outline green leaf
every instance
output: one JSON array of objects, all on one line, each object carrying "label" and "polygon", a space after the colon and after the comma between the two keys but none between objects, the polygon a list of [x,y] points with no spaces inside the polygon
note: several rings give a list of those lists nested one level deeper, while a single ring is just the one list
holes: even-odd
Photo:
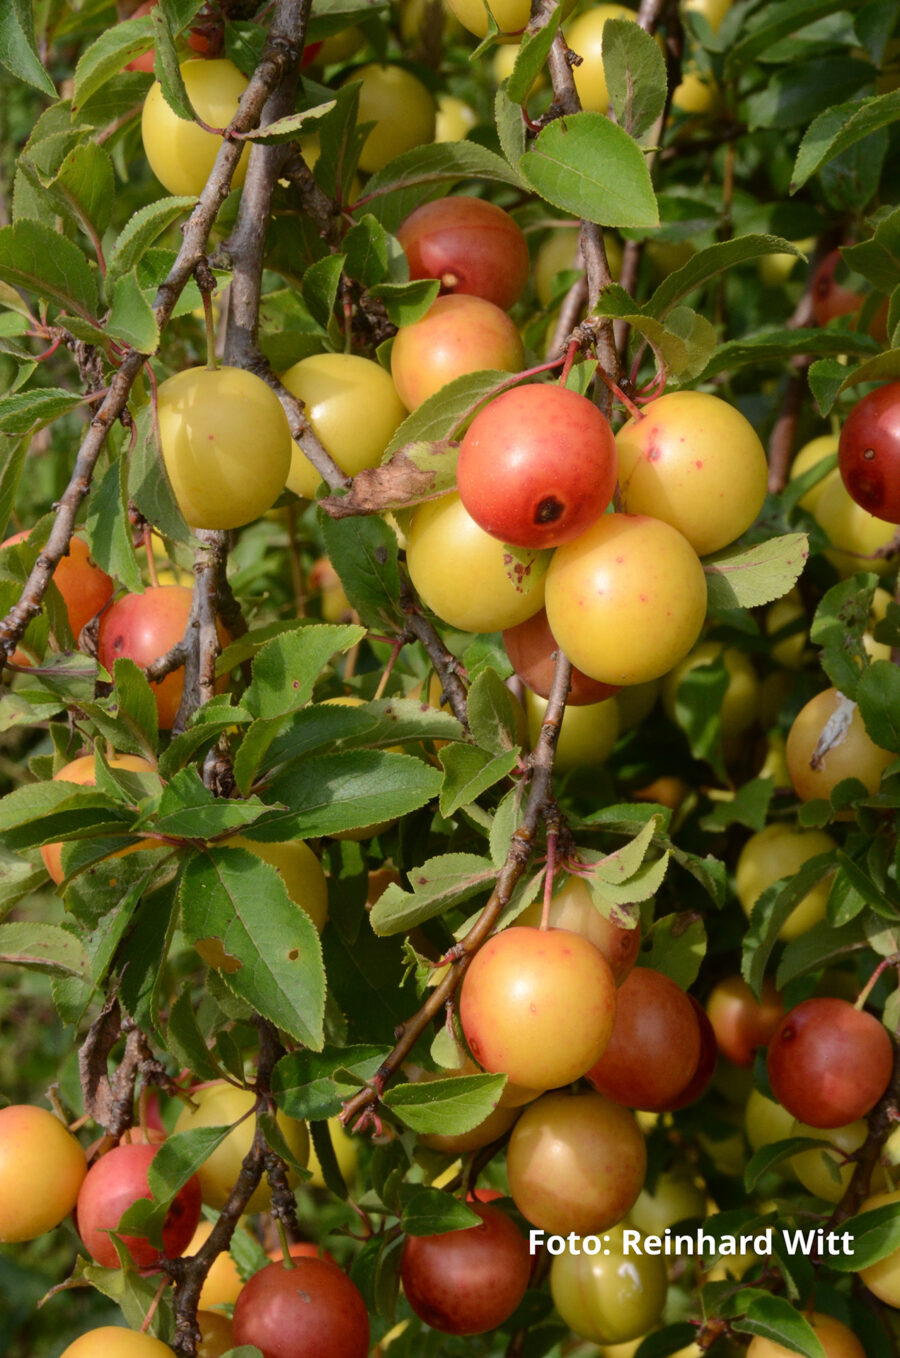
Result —
[{"label": "green leaf", "polygon": [[771,78],[763,88],[749,97],[746,103],[748,120],[752,130],[762,127],[779,128],[805,127],[823,110],[851,97],[872,80],[872,66],[868,61],[854,60],[846,51],[838,54],[808,59],[801,64],[792,63],[775,70]]},{"label": "green leaf", "polygon": [[155,695],[141,668],[130,659],[121,657],[114,660],[114,692],[116,721],[131,734],[139,748],[151,759],[155,756],[158,745],[158,715]]},{"label": "green leaf", "polygon": [[611,17],[603,27],[602,61],[611,103],[618,123],[633,138],[638,139],[653,125],[663,112],[666,100],[667,82],[665,61],[658,45],[651,34],[630,19]]},{"label": "green leaf", "polygon": [[57,98],[56,88],[38,54],[31,0],[7,0],[0,8],[0,62],[10,73],[53,99]]},{"label": "green leaf", "polygon": [[701,827],[705,832],[712,833],[726,829],[736,823],[755,831],[761,831],[765,825],[769,807],[775,788],[775,780],[773,776],[753,778],[737,788],[732,798],[715,803],[712,810],[704,816],[700,822]]},{"label": "green leaf", "polygon": [[441,772],[417,759],[405,755],[375,750],[358,750],[311,757],[296,769],[290,769],[272,779],[266,796],[291,808],[278,819],[267,822],[281,838],[286,827],[290,826],[290,835],[305,838],[364,828],[404,815],[423,806],[438,794],[441,781]]},{"label": "green leaf", "polygon": [[401,280],[409,274],[402,248],[397,256],[398,244],[385,230],[381,223],[371,214],[363,214],[343,238],[342,245],[345,255],[345,274],[368,288],[381,282],[391,275],[394,264],[401,272]]},{"label": "green leaf", "polygon": [[803,137],[796,157],[790,190],[793,194],[802,187],[814,173],[845,149],[882,128],[886,128],[900,119],[900,89],[892,92],[833,106],[814,120]]},{"label": "green leaf", "polygon": [[510,99],[507,90],[507,82],[503,81],[496,92],[494,103],[494,114],[500,146],[511,168],[515,171],[525,151],[526,145],[525,127],[521,111],[521,106]]},{"label": "green leaf", "polygon": [[318,1050],[323,1044],[325,977],[318,935],[307,913],[289,898],[279,871],[245,849],[213,849],[188,858],[178,891],[184,936],[195,945],[202,940],[220,944],[223,965],[220,974],[228,988],[296,1040]]},{"label": "green leaf", "polygon": [[521,189],[522,183],[519,173],[497,154],[470,140],[422,146],[400,155],[370,177],[366,184],[364,196],[360,201],[390,230],[394,229],[421,200],[433,196],[455,181],[472,178],[505,183]]},{"label": "green leaf", "polygon": [[397,429],[385,451],[384,460],[401,450],[410,455],[411,448],[423,444],[437,443],[448,438],[470,419],[479,406],[496,394],[517,383],[508,373],[496,370],[484,370],[454,379],[422,403]]},{"label": "green leaf", "polygon": [[405,1124],[421,1134],[458,1135],[474,1129],[495,1109],[506,1082],[506,1075],[478,1074],[399,1085],[386,1092],[383,1101]]},{"label": "green leaf", "polygon": [[79,939],[68,930],[57,925],[23,922],[0,923],[0,963],[24,967],[49,974],[87,978],[89,972],[87,956]]},{"label": "green leaf", "polygon": [[496,878],[496,870],[490,859],[471,854],[453,853],[433,858],[413,870],[410,879],[411,891],[405,891],[400,885],[391,884],[374,904],[370,913],[371,925],[376,934],[383,936],[404,932],[442,913],[449,908],[491,888]]},{"label": "green leaf", "polygon": [[[519,44],[512,73],[506,83],[506,96],[513,104],[520,106],[525,103],[533,84],[543,69],[561,21],[563,7],[558,3],[549,18],[549,22],[535,33],[526,30]],[[524,127],[520,113],[519,122]]]},{"label": "green leaf", "polygon": [[25,460],[29,445],[29,440],[3,437],[0,441],[0,541],[5,540],[25,464]]},{"label": "green leaf", "polygon": [[481,1219],[471,1208],[450,1194],[437,1189],[412,1184],[403,1186],[405,1200],[401,1216],[401,1227],[408,1236],[429,1236],[479,1226]]},{"label": "green leaf", "polygon": [[892,348],[867,359],[845,376],[837,392],[841,393],[861,383],[886,379],[900,379],[900,348]]},{"label": "green leaf", "polygon": [[159,343],[159,330],[153,309],[141,289],[137,279],[136,272],[132,271],[117,278],[112,291],[112,304],[105,328],[109,336],[145,355],[156,353]]},{"label": "green leaf", "polygon": [[420,279],[409,282],[385,282],[374,285],[369,290],[372,297],[383,301],[389,320],[398,327],[413,324],[425,315],[438,295],[440,284],[438,280]]},{"label": "green leaf", "polygon": [[158,441],[158,429],[153,405],[148,403],[132,411],[136,427],[136,440],[128,458],[128,496],[134,500],[144,517],[167,538],[179,543],[196,544],[177,504],[166,473]]},{"label": "green leaf", "polygon": [[722,735],[721,722],[722,706],[730,684],[730,678],[724,657],[722,653],[704,663],[693,666],[686,671],[679,681],[675,699],[675,715],[677,723],[684,732],[693,756],[698,759],[708,759],[721,777],[724,773],[721,746]]},{"label": "green leaf", "polygon": [[279,1108],[293,1118],[318,1120],[337,1116],[344,1102],[375,1076],[391,1048],[375,1045],[340,1047],[326,1045],[320,1052],[296,1051],[282,1057],[273,1070],[271,1087]]},{"label": "green leaf", "polygon": [[515,712],[510,692],[497,673],[490,666],[480,671],[471,684],[467,698],[467,713],[473,738],[479,746],[493,754],[504,753],[519,746]]},{"label": "green leaf", "polygon": [[789,916],[802,899],[822,880],[835,872],[837,864],[833,853],[822,853],[804,863],[794,875],[771,884],[761,893],[751,912],[749,928],[744,938],[741,973],[755,994],[759,997],[768,962],[780,931]]},{"label": "green leaf", "polygon": [[129,458],[124,454],[109,465],[101,480],[93,482],[88,502],[86,533],[92,557],[100,567],[133,592],[142,592],[143,584],[133,541],[134,536],[128,515],[128,489],[123,483],[129,472]]},{"label": "green leaf", "polygon": [[302,291],[303,299],[315,320],[324,327],[328,326],[333,316],[341,276],[345,260],[343,253],[326,256],[310,265],[303,274]]},{"label": "green leaf", "polygon": [[272,145],[291,141],[311,131],[314,124],[333,109],[337,101],[331,100],[311,108],[290,114],[265,125],[252,130],[246,134],[245,140],[266,145]]},{"label": "green leaf", "polygon": [[781,0],[781,2],[767,4],[758,9],[748,18],[744,11],[739,40],[733,44],[726,60],[725,74],[730,78],[736,68],[751,62],[781,40],[792,35],[805,26],[847,7],[846,0]]},{"label": "green leaf", "polygon": [[36,426],[48,424],[82,404],[82,397],[62,389],[39,387],[0,397],[0,434],[26,434]]},{"label": "green leaf", "polygon": [[166,1048],[180,1065],[185,1066],[201,1079],[210,1080],[221,1078],[222,1070],[208,1049],[206,1041],[200,1030],[194,1008],[192,995],[188,988],[184,988],[171,1007],[166,1030]]},{"label": "green leaf", "polygon": [[[828,356],[858,353],[873,353],[878,350],[877,342],[867,335],[856,331],[802,328],[791,330],[769,327],[735,340],[727,341],[718,347],[701,374],[701,380],[706,380],[721,372],[730,372],[744,367],[767,363],[780,367],[787,357],[797,354],[822,354]],[[846,374],[846,368],[840,366],[841,381]]]},{"label": "green leaf", "polygon": [[[823,920],[786,945],[776,975],[776,984],[780,990],[798,976],[825,969],[865,946],[865,936],[861,922],[857,917],[838,927],[829,921]],[[842,877],[839,873],[834,886]],[[861,899],[860,908],[866,903]]]},{"label": "green leaf", "polygon": [[356,516],[335,520],[320,511],[319,520],[327,554],[341,580],[351,605],[359,614],[366,625],[378,631],[394,631],[400,629],[398,549],[397,537],[390,525],[377,516]]},{"label": "green leaf", "polygon": [[821,1139],[808,1137],[791,1137],[764,1145],[752,1155],[744,1170],[744,1188],[749,1193],[753,1192],[760,1180],[778,1164],[804,1151],[822,1149],[823,1143]]},{"label": "green leaf", "polygon": [[900,754],[900,670],[889,660],[877,660],[869,665],[860,679],[857,687],[856,696],[868,735],[880,748]]},{"label": "green leaf", "polygon": [[819,412],[823,417],[829,414],[842,387],[847,374],[846,369],[837,359],[828,357],[814,362],[808,370],[808,382]]},{"label": "green leaf", "polygon": [[305,706],[311,697],[315,683],[324,667],[333,656],[344,654],[365,637],[365,629],[355,625],[336,626],[325,624],[314,624],[272,638],[259,651],[254,659],[252,668],[253,678],[242,698],[242,705],[256,718],[273,718],[289,714]]},{"label": "green leaf", "polygon": [[131,60],[149,50],[153,44],[153,32],[151,20],[147,15],[112,24],[83,52],[76,65],[74,77],[73,112],[78,111],[84,103],[112,77],[120,72]]},{"label": "green leaf", "polygon": [[802,573],[808,556],[809,548],[806,533],[791,533],[745,549],[738,545],[704,558],[703,565],[706,576],[710,607],[717,609],[749,608],[772,602],[788,592]]},{"label": "green leaf", "polygon": [[862,640],[863,633],[869,629],[869,614],[878,578],[875,574],[860,572],[828,590],[817,607],[810,630],[810,640],[821,648],[820,663],[834,686],[851,698],[855,698],[859,680],[870,662]]},{"label": "green leaf", "polygon": [[686,991],[695,981],[707,949],[707,935],[703,920],[696,912],[686,911],[664,916],[653,923],[642,944],[641,965],[664,973]]},{"label": "green leaf", "polygon": [[707,247],[694,254],[685,265],[670,273],[656,289],[645,308],[647,313],[660,319],[687,296],[721,273],[726,272],[743,263],[757,259],[772,253],[787,253],[802,257],[802,253],[796,245],[776,235],[749,234]]},{"label": "green leaf", "polygon": [[107,282],[110,284],[133,269],[160,235],[195,206],[197,199],[192,197],[165,197],[140,209],[133,215],[119,234],[115,247],[107,262]]},{"label": "green leaf", "polygon": [[829,1258],[829,1265],[840,1272],[857,1272],[885,1258],[900,1248],[900,1210],[895,1202],[862,1212],[851,1220],[843,1223],[840,1229],[849,1235],[846,1250],[834,1258]]},{"label": "green leaf", "polygon": [[464,744],[453,744],[439,751],[439,760],[445,772],[440,795],[440,814],[448,819],[460,809],[472,803],[489,788],[510,773],[518,761],[518,751],[512,750],[493,756],[483,750]]},{"label": "green leaf", "polygon": [[95,324],[95,315],[99,301],[96,279],[84,254],[74,243],[39,222],[23,219],[11,226],[0,228],[0,279],[40,298],[53,302]]},{"label": "green leaf", "polygon": [[196,1127],[170,1134],[160,1145],[147,1170],[147,1180],[156,1202],[169,1204],[183,1186],[233,1130],[232,1125]]},{"label": "green leaf", "polygon": [[749,1304],[745,1316],[732,1322],[734,1329],[740,1332],[762,1336],[809,1358],[827,1358],[825,1351],[815,1332],[808,1322],[786,1298],[769,1295],[753,1298]]},{"label": "green leaf", "polygon": [[45,186],[64,214],[72,216],[96,244],[109,226],[115,201],[115,178],[112,159],[106,150],[92,141],[79,143],[65,158],[57,173]]},{"label": "green leaf", "polygon": [[877,290],[887,293],[892,292],[900,282],[900,208],[896,208],[879,219],[872,237],[853,246],[845,247],[841,250],[841,256],[851,269],[866,278]]},{"label": "green leaf", "polygon": [[157,5],[150,13],[154,42],[154,73],[160,84],[163,96],[167,104],[180,119],[191,122],[197,119],[187,93],[180,67],[180,59],[175,45],[173,28],[169,14]]},{"label": "green leaf", "polygon": [[606,226],[631,227],[653,227],[659,224],[658,209],[645,159],[638,146],[626,132],[598,112],[583,112],[555,120],[543,129],[519,162],[519,169],[532,188],[551,204],[578,217]]}]

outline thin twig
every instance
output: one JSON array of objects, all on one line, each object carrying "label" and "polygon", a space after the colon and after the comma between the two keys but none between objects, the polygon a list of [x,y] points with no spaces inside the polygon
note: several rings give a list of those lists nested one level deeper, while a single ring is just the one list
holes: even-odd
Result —
[{"label": "thin twig", "polygon": [[531,784],[522,822],[513,836],[505,863],[500,870],[494,890],[474,926],[453,950],[447,972],[417,1013],[404,1024],[394,1048],[382,1064],[371,1083],[345,1103],[341,1116],[344,1125],[354,1124],[360,1116],[368,1116],[380,1097],[386,1083],[398,1070],[420,1036],[454,996],[473,957],[492,932],[531,856],[539,825],[552,802],[551,791],[553,761],[571,678],[571,663],[558,651],[553,680],[541,729],[531,757]]}]

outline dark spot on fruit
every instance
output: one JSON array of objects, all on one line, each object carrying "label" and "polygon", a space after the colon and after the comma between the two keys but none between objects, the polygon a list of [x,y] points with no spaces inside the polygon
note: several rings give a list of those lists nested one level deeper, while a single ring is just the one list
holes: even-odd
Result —
[{"label": "dark spot on fruit", "polygon": [[655,461],[660,459],[662,455],[661,449],[652,444],[648,449],[646,455],[648,461]]},{"label": "dark spot on fruit", "polygon": [[875,458],[875,449],[869,448],[864,451],[863,456],[865,460],[871,460]]},{"label": "dark spot on fruit", "polygon": [[543,524],[556,522],[563,512],[563,504],[553,496],[548,496],[538,504],[534,519],[535,523]]}]

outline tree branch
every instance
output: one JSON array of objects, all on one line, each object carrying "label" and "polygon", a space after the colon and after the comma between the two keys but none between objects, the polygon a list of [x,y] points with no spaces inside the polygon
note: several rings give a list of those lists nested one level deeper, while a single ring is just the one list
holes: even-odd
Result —
[{"label": "tree branch", "polygon": [[407,630],[422,643],[431,660],[442,686],[442,691],[454,714],[464,728],[468,731],[467,690],[458,673],[456,659],[447,649],[432,623],[421,613],[419,603],[411,584],[405,574],[401,574],[401,602],[407,618]]},{"label": "tree branch", "polygon": [[[271,32],[258,65],[220,147],[213,170],[185,227],[183,242],[170,273],[158,291],[153,308],[160,331],[165,327],[181,294],[205,254],[208,237],[215,218],[230,189],[232,178],[244,146],[228,134],[247,132],[259,125],[260,115],[271,90],[277,86],[289,61],[290,43],[286,40],[285,17],[292,20],[301,0],[278,0]],[[58,505],[56,517],[47,542],[38,557],[17,603],[0,622],[0,658],[10,658],[30,621],[40,613],[44,594],[58,563],[67,552],[80,504],[88,493],[95,468],[110,428],[124,411],[132,387],[147,357],[129,348],[80,446],[69,483]]]},{"label": "tree branch", "polygon": [[542,727],[531,758],[531,785],[522,821],[512,838],[506,861],[499,872],[496,885],[478,920],[453,951],[453,958],[444,977],[415,1015],[404,1024],[395,1046],[379,1069],[371,1084],[347,1101],[341,1114],[341,1121],[346,1125],[369,1113],[380,1097],[386,1083],[399,1069],[420,1036],[453,998],[473,957],[492,932],[531,856],[540,822],[551,803],[551,784],[554,755],[571,679],[571,663],[559,650]]}]

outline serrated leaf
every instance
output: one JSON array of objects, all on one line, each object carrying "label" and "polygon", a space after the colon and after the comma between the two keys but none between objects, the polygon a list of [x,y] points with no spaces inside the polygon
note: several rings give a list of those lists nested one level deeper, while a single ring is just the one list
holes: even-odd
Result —
[{"label": "serrated leaf", "polygon": [[749,1193],[753,1192],[760,1180],[779,1163],[807,1150],[821,1150],[823,1146],[822,1139],[807,1137],[791,1137],[764,1145],[752,1155],[744,1170],[744,1188]]},{"label": "serrated leaf", "polygon": [[822,921],[786,945],[776,975],[776,984],[780,990],[798,976],[821,970],[833,965],[850,954],[863,948],[866,942],[861,921],[857,917],[837,927],[834,923]]},{"label": "serrated leaf", "polygon": [[900,1248],[900,1212],[896,1203],[890,1203],[862,1212],[851,1220],[842,1223],[841,1230],[850,1235],[846,1251],[829,1261],[830,1266],[841,1272],[857,1272],[885,1258]]},{"label": "serrated leaf", "polygon": [[219,973],[229,989],[298,1041],[317,1050],[322,1048],[325,993],[325,977],[318,935],[307,913],[289,898],[279,871],[245,849],[214,849],[191,856],[186,863],[179,888],[182,924],[186,939],[195,945],[202,940],[218,941],[224,956],[238,964]]},{"label": "serrated leaf", "polygon": [[480,671],[472,682],[467,697],[467,713],[473,738],[480,747],[494,754],[504,753],[518,747],[515,712],[511,694],[497,673],[489,666]]},{"label": "serrated leaf", "polygon": [[79,939],[68,930],[57,925],[33,922],[17,922],[0,923],[0,963],[24,967],[49,974],[86,978],[89,974],[88,960],[83,946]]},{"label": "serrated leaf", "polygon": [[686,911],[664,916],[654,922],[642,944],[640,964],[664,973],[684,990],[688,989],[696,979],[707,950],[707,935],[703,920],[696,912]]},{"label": "serrated leaf", "polygon": [[838,394],[866,382],[882,380],[900,380],[900,346],[885,351],[865,360],[844,377],[838,390]]},{"label": "serrated leaf", "polygon": [[63,209],[79,223],[96,245],[109,225],[115,200],[115,177],[110,154],[95,142],[87,141],[79,144],[65,157],[57,173],[45,186]]},{"label": "serrated leaf", "polygon": [[31,0],[7,0],[0,8],[0,62],[10,73],[53,99],[57,98],[56,88],[38,54],[32,13]]},{"label": "serrated leaf", "polygon": [[336,626],[325,624],[315,624],[274,637],[260,649],[253,661],[253,677],[242,698],[242,705],[256,718],[272,718],[287,715],[306,705],[321,671],[333,656],[345,653],[365,637],[365,629],[355,625]]},{"label": "serrated leaf", "polygon": [[491,888],[496,878],[496,870],[490,859],[472,854],[453,853],[439,856],[414,869],[410,877],[411,891],[406,891],[398,885],[390,884],[375,903],[370,913],[371,926],[377,935],[386,936],[406,931],[442,913],[447,909]]},{"label": "serrated leaf", "polygon": [[336,101],[331,100],[311,108],[290,114],[252,130],[246,134],[245,140],[266,145],[271,145],[291,141],[310,132],[316,123],[336,106]]},{"label": "serrated leaf", "polygon": [[828,590],[818,605],[810,629],[810,641],[822,648],[820,659],[823,668],[834,686],[850,698],[855,698],[860,678],[869,663],[862,636],[869,627],[869,613],[878,577],[872,572],[857,574]]},{"label": "serrated leaf", "polygon": [[717,609],[749,608],[772,602],[788,592],[802,573],[809,553],[808,537],[802,533],[791,533],[748,548],[737,546],[704,558],[703,567],[706,575],[710,607]]},{"label": "serrated leaf", "polygon": [[391,231],[423,198],[433,196],[443,187],[461,179],[484,179],[509,184],[521,189],[521,179],[516,170],[497,154],[470,140],[422,146],[401,154],[367,180],[364,196],[357,206],[364,204]]},{"label": "serrated leaf", "polygon": [[302,286],[302,297],[314,319],[326,329],[333,317],[337,294],[345,259],[343,253],[326,256],[310,265],[304,272]]},{"label": "serrated leaf", "polygon": [[82,404],[82,397],[63,389],[44,387],[39,387],[0,396],[0,434],[26,434],[34,428],[48,424]]},{"label": "serrated leaf", "polygon": [[166,1047],[180,1065],[185,1066],[201,1079],[210,1080],[221,1078],[222,1070],[208,1049],[206,1041],[200,1031],[190,990],[184,987],[170,1009],[166,1031]]},{"label": "serrated leaf", "polygon": [[[594,902],[610,919],[617,920],[617,907],[630,907],[655,895],[661,886],[667,870],[670,854],[668,850],[661,857],[650,862],[645,861],[637,871],[624,882],[617,884],[598,881],[592,877],[585,878]],[[636,912],[625,910],[623,916],[627,927]]]},{"label": "serrated leaf", "polygon": [[479,1226],[481,1219],[470,1207],[448,1193],[435,1188],[429,1188],[418,1185],[405,1185],[407,1192],[403,1195],[405,1200],[401,1215],[401,1227],[408,1236],[429,1236]]},{"label": "serrated leaf", "polygon": [[833,106],[817,117],[805,132],[796,156],[790,189],[791,193],[797,192],[813,174],[839,154],[865,137],[896,122],[900,117],[900,89],[888,93]]},{"label": "serrated leaf", "polygon": [[187,93],[180,67],[180,59],[175,45],[173,25],[169,14],[160,6],[156,6],[150,13],[154,42],[154,73],[166,102],[177,117],[186,121],[193,122],[196,116]]},{"label": "serrated leaf", "polygon": [[770,1295],[753,1298],[749,1304],[745,1316],[732,1322],[734,1328],[741,1332],[762,1336],[809,1358],[827,1358],[826,1352],[812,1327],[787,1299]]},{"label": "serrated leaf", "polygon": [[112,290],[112,303],[105,329],[110,337],[148,356],[156,352],[159,344],[159,329],[153,309],[141,289],[134,270],[117,278]]},{"label": "serrated leaf", "polygon": [[397,452],[421,444],[438,442],[447,439],[472,417],[479,406],[494,395],[516,383],[509,373],[496,370],[484,370],[454,379],[424,401],[397,429],[385,451],[385,459]]},{"label": "serrated leaf", "polygon": [[662,52],[653,37],[630,18],[611,18],[603,25],[602,62],[610,98],[618,123],[633,138],[638,139],[653,125],[662,113],[665,105],[667,89],[666,67]]},{"label": "serrated leaf", "polygon": [[515,171],[526,148],[525,127],[521,112],[521,106],[510,99],[507,92],[507,82],[503,80],[496,93],[494,103],[494,117],[501,149],[511,168]]},{"label": "serrated leaf", "polygon": [[338,1048],[327,1044],[320,1052],[296,1051],[282,1057],[273,1070],[271,1087],[279,1108],[292,1117],[299,1119],[323,1119],[333,1117],[340,1112],[343,1101],[349,1098],[374,1077],[389,1051],[389,1046],[359,1045]]},{"label": "serrated leaf", "polygon": [[428,311],[437,297],[440,289],[440,281],[431,279],[420,279],[409,282],[383,282],[372,286],[369,291],[372,297],[383,301],[389,320],[398,327],[413,324],[422,318]]},{"label": "serrated leaf", "polygon": [[351,606],[357,611],[365,624],[377,630],[395,631],[400,625],[398,547],[397,537],[390,525],[377,516],[357,517],[335,520],[320,511],[319,521],[328,557],[340,577]]},{"label": "serrated leaf", "polygon": [[345,271],[347,276],[368,287],[381,282],[390,275],[394,264],[401,273],[401,279],[408,277],[408,265],[404,268],[406,258],[401,249],[399,260],[396,253],[399,245],[385,230],[381,223],[371,214],[363,214],[344,236],[342,246],[345,256]]},{"label": "serrated leaf", "polygon": [[[877,342],[869,335],[856,331],[802,328],[791,330],[767,327],[755,333],[723,343],[718,347],[701,374],[702,381],[722,372],[730,372],[743,367],[775,361],[782,362],[785,358],[797,354],[820,354],[825,356],[874,352],[878,350]],[[847,370],[841,366],[842,381]]]},{"label": "serrated leaf", "polygon": [[749,234],[707,247],[694,254],[686,264],[667,275],[646,304],[645,310],[648,314],[661,319],[687,296],[718,275],[746,262],[755,260],[771,253],[786,253],[802,257],[802,251],[793,243],[775,235]]},{"label": "serrated leaf", "polygon": [[132,592],[139,592],[144,588],[134,546],[133,534],[128,516],[128,494],[124,479],[129,475],[129,458],[124,454],[109,466],[101,479],[92,484],[87,511],[86,534],[92,557],[98,565]]},{"label": "serrated leaf", "polygon": [[521,174],[541,197],[555,206],[576,216],[605,226],[632,227],[651,227],[659,224],[658,208],[644,156],[631,137],[601,114],[588,111],[557,119],[543,129],[518,163]]},{"label": "serrated leaf", "polygon": [[[526,100],[535,81],[543,69],[561,21],[563,7],[558,3],[546,24],[536,32],[526,30],[519,44],[513,70],[506,83],[506,92],[508,99],[517,105],[522,105]],[[524,126],[520,115],[519,119],[520,125]]]},{"label": "serrated leaf", "polygon": [[877,290],[890,294],[900,282],[900,207],[879,218],[871,238],[841,250],[841,256],[851,269],[865,277]]},{"label": "serrated leaf", "polygon": [[114,249],[107,262],[107,281],[111,282],[135,268],[146,252],[163,232],[195,206],[197,199],[192,197],[165,197],[140,209],[133,215],[120,232]]},{"label": "serrated leaf", "polygon": [[153,43],[153,28],[149,16],[142,16],[109,25],[82,54],[77,63],[74,74],[73,111],[77,110],[112,77],[120,72],[131,60],[149,50]]},{"label": "serrated leaf", "polygon": [[877,660],[870,664],[863,673],[857,686],[856,697],[868,735],[880,748],[900,754],[900,670],[889,660]]},{"label": "serrated leaf", "polygon": [[506,1076],[501,1074],[477,1074],[398,1085],[386,1092],[383,1101],[405,1124],[421,1134],[457,1135],[474,1129],[495,1109],[506,1082]]},{"label": "serrated leaf", "polygon": [[33,295],[53,302],[95,324],[95,314],[98,304],[98,293],[96,280],[84,253],[71,241],[39,222],[23,219],[11,226],[0,228],[0,279]]},{"label": "serrated leaf", "polygon": [[489,788],[512,771],[518,761],[518,751],[512,750],[493,756],[482,750],[466,744],[455,744],[439,751],[439,758],[444,774],[440,797],[440,812],[446,818],[450,818],[461,808],[473,802]]},{"label": "serrated leaf", "polygon": [[794,875],[771,884],[760,894],[751,913],[749,926],[744,938],[741,973],[755,995],[759,997],[768,962],[779,932],[796,906],[821,880],[835,872],[837,865],[832,853],[822,853],[805,862]]},{"label": "serrated leaf", "polygon": [[769,807],[775,788],[774,775],[752,779],[737,788],[732,798],[717,802],[711,811],[704,815],[700,823],[702,830],[712,833],[726,829],[735,823],[759,832],[765,825]]},{"label": "serrated leaf", "polygon": [[643,863],[654,836],[659,828],[659,821],[653,816],[629,842],[607,855],[597,860],[592,869],[592,875],[596,881],[609,885],[617,885],[626,881],[636,873]]},{"label": "serrated leaf", "polygon": [[287,826],[291,835],[306,838],[368,827],[417,810],[438,795],[441,779],[440,771],[410,756],[377,750],[357,750],[313,757],[273,778],[267,791],[267,798],[291,808],[268,822],[267,830],[281,839]]},{"label": "serrated leaf", "polygon": [[180,543],[196,544],[177,504],[166,473],[158,442],[158,431],[152,404],[145,404],[133,412],[136,428],[136,440],[128,458],[128,495],[134,500],[144,517],[166,537]]}]

